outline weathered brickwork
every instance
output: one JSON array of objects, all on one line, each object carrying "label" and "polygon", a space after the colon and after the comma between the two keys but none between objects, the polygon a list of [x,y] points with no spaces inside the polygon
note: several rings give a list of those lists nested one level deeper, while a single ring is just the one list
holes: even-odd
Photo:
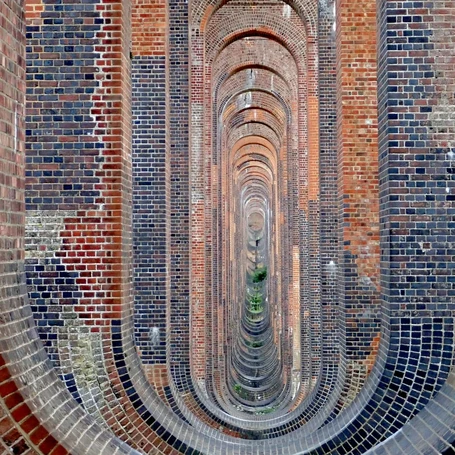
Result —
[{"label": "weathered brickwork", "polygon": [[390,0],[355,2],[343,0],[250,1],[174,0],[2,0],[0,8],[0,452],[23,454],[210,454],[219,455],[452,454],[455,434],[454,304],[455,78],[455,1],[447,0],[397,2]]},{"label": "weathered brickwork", "polygon": [[[39,340],[26,294],[24,264],[24,248],[25,206],[24,202],[25,120],[25,39],[24,6],[22,2],[9,0],[0,4],[0,52],[2,63],[0,117],[5,128],[1,137],[1,154],[0,187],[2,207],[0,211],[4,228],[0,234],[1,322],[0,390],[2,413],[2,447],[5,453],[31,453],[61,455],[89,450],[99,454],[129,453],[130,449],[103,430],[77,404],[57,377]],[[87,439],[79,438],[83,433]]]},{"label": "weathered brickwork", "polygon": [[[106,231],[95,234],[102,219],[95,214],[102,204],[100,172],[105,160],[101,152],[105,146],[100,140],[101,130],[95,131],[98,122],[94,112],[95,104],[91,97],[101,84],[95,76],[96,61],[101,55],[94,49],[101,44],[94,34],[100,31],[103,20],[93,3],[86,2],[83,15],[94,25],[83,30],[83,16],[71,15],[72,4],[63,8],[58,4],[48,4],[38,19],[35,14],[27,30],[27,77],[28,81],[27,98],[27,211],[27,267],[29,284],[33,286],[30,295],[40,333],[56,365],[60,366],[58,351],[59,328],[77,323],[78,318],[97,318],[93,307],[106,296],[105,290],[109,281],[101,279],[101,273],[95,271],[97,263],[101,264]],[[64,9],[71,20],[58,32],[55,25],[63,22]],[[93,211],[93,217],[88,216],[89,210]]]}]

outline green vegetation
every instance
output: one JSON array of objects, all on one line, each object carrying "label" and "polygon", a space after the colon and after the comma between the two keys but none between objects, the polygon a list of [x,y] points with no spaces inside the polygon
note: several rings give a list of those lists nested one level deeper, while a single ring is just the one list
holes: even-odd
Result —
[{"label": "green vegetation", "polygon": [[265,267],[259,267],[254,271],[252,279],[253,283],[259,283],[264,281],[267,277],[267,268]]},{"label": "green vegetation", "polygon": [[237,393],[241,398],[245,398],[246,396],[246,391],[239,383],[235,384],[233,388],[236,394]]},{"label": "green vegetation", "polygon": [[258,304],[262,303],[262,296],[258,293],[256,293],[251,296],[250,295],[249,302],[252,304]]},{"label": "green vegetation", "polygon": [[256,412],[255,414],[258,415],[263,415],[271,413],[277,409],[277,407],[275,406],[270,406],[272,407],[268,407]]},{"label": "green vegetation", "polygon": [[253,313],[258,313],[262,312],[263,308],[263,299],[260,293],[256,291],[256,293],[249,297],[248,301],[250,305],[249,307],[249,311]]},{"label": "green vegetation", "polygon": [[245,343],[247,346],[255,348],[262,347],[264,343],[260,340],[256,341],[245,340]]},{"label": "green vegetation", "polygon": [[255,348],[262,347],[263,345],[263,341],[254,341],[252,342],[251,343],[251,347]]}]

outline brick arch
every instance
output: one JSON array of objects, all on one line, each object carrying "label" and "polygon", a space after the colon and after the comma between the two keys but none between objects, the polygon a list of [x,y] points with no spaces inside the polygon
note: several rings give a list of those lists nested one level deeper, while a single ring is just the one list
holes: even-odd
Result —
[{"label": "brick arch", "polygon": [[[234,178],[237,179],[240,186],[244,186],[251,181],[260,183],[265,188],[269,191],[271,190],[270,178],[272,174],[271,170],[267,163],[262,160],[258,159],[251,159],[243,162],[238,162],[235,167]],[[256,193],[256,189],[253,188],[249,191]]]},{"label": "brick arch", "polygon": [[[204,57],[206,64],[205,69],[200,66],[200,61],[196,56],[206,54],[204,47],[204,42],[207,42],[208,36],[208,29],[205,29],[204,33],[202,34],[193,30],[192,37],[192,54],[196,57],[193,62],[193,72],[195,82],[199,77],[206,81],[206,94],[210,93],[211,89],[208,81],[211,80],[211,75],[212,69],[207,66],[208,61],[206,57]],[[195,138],[191,143],[196,144],[198,149],[200,147],[202,136],[199,134],[203,133],[206,138],[205,143],[209,145],[211,133],[216,131],[216,127],[214,125],[210,128],[212,131],[208,130],[207,126],[209,122],[206,121],[202,122],[199,120],[200,116],[196,116],[197,120],[192,124],[193,137]],[[211,277],[207,275],[204,279],[202,279],[197,283],[193,280],[195,290],[203,288],[202,281],[208,283]],[[212,155],[212,150],[216,150],[215,146],[211,151],[206,145],[205,152],[209,160],[213,156],[216,163],[220,158]],[[208,101],[202,101],[201,92],[194,91],[193,94],[194,98],[198,104]],[[202,198],[202,183],[201,186],[201,192],[194,187],[193,193],[198,195],[197,199]],[[199,156],[200,151],[196,151],[191,155],[195,156]],[[194,221],[194,225],[202,226],[201,222]],[[200,235],[196,233],[197,228],[193,230],[195,238]],[[212,181],[212,177],[208,173],[207,178]],[[201,221],[204,216],[207,220],[207,215],[203,216],[201,210]],[[301,77],[301,83],[303,83],[303,74]],[[196,364],[200,364],[204,362],[197,361]],[[297,16],[294,16],[293,20],[297,20]],[[292,139],[298,135],[291,135]],[[227,6],[221,8],[225,11]],[[213,136],[213,141],[215,141],[215,133]],[[196,104],[192,102],[192,106],[196,106]],[[197,88],[197,84],[193,86]],[[216,191],[215,187],[212,191]],[[192,251],[196,251],[194,247]],[[217,17],[213,16],[212,19]],[[208,216],[210,219],[210,214]]]},{"label": "brick arch", "polygon": [[[241,126],[239,125],[255,122],[267,125],[273,130],[278,137],[282,138],[284,134],[284,125],[278,121],[275,115],[268,112],[264,110],[258,108],[256,109],[247,109],[237,113],[231,116],[229,120],[228,126],[229,130]],[[229,133],[227,133],[227,134],[229,138]]]},{"label": "brick arch", "polygon": [[[303,414],[308,416],[307,412],[311,414],[316,407],[317,406],[313,406],[303,403],[302,402],[301,411]],[[315,401],[315,403],[319,403],[320,399],[315,396],[314,395]],[[223,74],[224,79],[226,76],[227,70],[225,69],[222,74]],[[227,50],[229,50],[232,45],[231,45],[221,52],[227,52]],[[325,394],[323,392],[322,396],[323,398]],[[218,59],[214,62],[217,63]],[[239,42],[234,42],[233,44],[237,43]],[[307,408],[307,411],[305,411],[305,408]],[[305,417],[306,418],[301,418],[303,419],[307,418]]]},{"label": "brick arch", "polygon": [[[241,40],[234,41],[231,45],[222,50],[214,62],[213,79],[217,88],[230,76],[244,67],[256,67],[260,61],[259,66],[276,74],[280,77],[285,79],[286,83],[297,93],[297,67],[293,58],[287,49],[276,41],[259,39],[257,40],[250,40],[251,45],[246,47]],[[236,59],[233,62],[229,55],[236,55]]]},{"label": "brick arch", "polygon": [[234,143],[230,149],[229,155],[229,159],[232,163],[236,162],[239,158],[245,154],[249,147],[255,146],[262,150],[264,155],[271,163],[272,169],[276,171],[277,167],[278,159],[278,154],[276,149],[271,141],[263,136],[255,135],[254,134],[242,137]]},{"label": "brick arch", "polygon": [[[265,90],[253,90],[251,100],[251,108],[268,107],[272,115],[276,117],[280,125],[280,131],[279,135],[283,138],[282,147],[279,152],[282,159],[285,159],[287,144],[289,140],[289,135],[291,138],[291,143],[293,142],[292,137],[295,133],[295,124],[288,125],[290,114],[288,109],[279,98]],[[234,115],[238,115],[238,111],[235,109],[230,109],[229,106],[237,104],[237,98],[242,96],[242,93],[248,93],[246,92],[241,92],[238,94],[233,95],[231,101],[225,106],[224,110],[223,121],[228,123]]]},{"label": "brick arch", "polygon": [[[258,90],[265,91],[279,97],[280,102],[285,103],[289,112],[291,112],[293,96],[298,92],[291,90],[289,86],[280,78],[275,78],[274,73],[263,69],[258,69],[246,68],[235,73],[230,77],[225,79],[217,88],[215,95],[215,100],[218,107],[218,112],[225,109],[227,99],[233,99],[240,91],[245,93],[249,90],[253,94]],[[297,112],[295,112],[294,116],[297,116]]]},{"label": "brick arch", "polygon": [[[272,145],[265,140],[259,140],[262,138],[250,138],[241,145],[242,140],[237,143],[233,148],[231,152],[233,167],[234,168],[238,168],[239,164],[244,164],[250,159],[249,154],[254,150],[254,159],[256,160],[263,161],[265,165],[269,168],[271,177],[276,179],[277,171],[277,159],[276,152],[264,144]],[[238,172],[238,169],[235,171]]]},{"label": "brick arch", "polygon": [[278,70],[262,64],[239,64],[237,63],[234,67],[230,69],[229,73],[220,78],[219,83],[224,83],[226,79],[228,79],[234,76],[238,73],[246,70],[255,71],[253,70],[265,71],[269,72],[276,76],[282,80],[284,84],[288,86],[290,85],[287,79],[286,80]]},{"label": "brick arch", "polygon": [[253,136],[245,136],[239,139],[229,150],[229,161],[232,163],[236,163],[240,159],[247,158],[250,149],[254,147],[262,151],[259,153],[262,154],[266,160],[270,163],[270,168],[276,173],[278,158],[277,151],[269,140],[263,137],[251,135]]},{"label": "brick arch", "polygon": [[206,38],[206,47],[206,54],[210,60],[214,60],[219,53],[236,41],[254,37],[266,38],[276,42],[286,48],[294,57],[299,67],[304,66],[306,62],[307,46],[306,47],[307,39],[306,35],[297,33],[294,30],[289,24],[281,23],[280,18],[273,21],[266,21],[260,22],[261,19],[252,14],[239,23],[234,21],[227,26],[219,27],[214,27],[214,30],[209,30],[214,36],[208,35]]},{"label": "brick arch", "polygon": [[[206,24],[210,22],[211,17],[221,8],[229,2],[229,0],[201,0],[197,1],[193,0],[191,4],[192,16],[192,25],[195,29],[196,27],[203,32],[206,28]],[[280,2],[284,5],[288,5],[293,8],[296,13],[301,19],[309,30],[315,33],[317,28],[317,22],[318,4],[314,1],[296,0],[298,1]]]},{"label": "brick arch", "polygon": [[[257,162],[263,164],[267,170],[269,177],[270,181],[273,175],[272,165],[264,153],[261,153],[261,150],[254,146],[245,146],[243,151],[241,155],[236,159],[235,163],[236,171],[240,172],[242,170],[248,168],[249,164],[253,165],[253,163]],[[256,157],[252,160],[249,154],[253,151],[259,155],[261,155],[262,158]]]},{"label": "brick arch", "polygon": [[279,137],[274,130],[264,123],[256,122],[248,122],[235,129],[230,133],[227,142],[227,146],[229,150],[240,138],[254,135],[255,136],[260,136],[265,138],[271,142],[276,150],[280,149],[281,142]]},{"label": "brick arch", "polygon": [[277,165],[277,157],[276,152],[265,145],[268,141],[259,141],[258,138],[250,137],[248,141],[243,142],[242,140],[239,141],[233,146],[230,154],[233,167],[236,166],[239,160],[247,160],[249,154],[251,150],[255,150],[255,154],[261,155],[270,169],[274,176],[276,175]]},{"label": "brick arch", "polygon": [[237,153],[235,152],[244,146],[250,144],[256,144],[271,151],[274,150],[273,147],[272,143],[263,137],[259,136],[246,136],[246,137],[239,139],[239,140],[236,144],[235,143],[231,149],[231,153]]},{"label": "brick arch", "polygon": [[229,117],[229,128],[231,128],[235,125],[256,119],[257,118],[261,120],[274,125],[274,129],[279,132],[281,136],[284,136],[286,124],[281,121],[281,120],[275,113],[268,109],[256,106],[252,106],[247,108],[239,110],[237,113],[233,114]]},{"label": "brick arch", "polygon": [[223,121],[239,111],[234,107],[240,103],[239,98],[248,95],[248,99],[241,106],[240,110],[246,109],[245,104],[250,105],[250,99],[249,94],[251,94],[251,106],[260,107],[260,103],[264,103],[273,113],[282,124],[287,124],[291,118],[290,107],[286,99],[281,98],[281,94],[272,92],[267,88],[263,88],[259,86],[239,90],[229,94],[229,96],[220,100],[220,114],[222,115]]},{"label": "brick arch", "polygon": [[[248,70],[244,70],[243,72],[239,72],[235,75],[225,81],[225,83],[221,86],[216,98],[219,113],[226,111],[234,102],[239,102],[239,97],[243,95],[248,96],[254,96],[261,93],[266,93],[277,99],[278,103],[282,105],[281,110],[287,113],[287,117],[291,120],[292,104],[292,93],[288,90],[286,85],[279,83],[275,85],[270,79],[270,74],[264,71],[258,72],[258,76],[253,82],[249,83],[244,82],[247,78]],[[246,100],[245,102],[250,102]]]},{"label": "brick arch", "polygon": [[[231,196],[228,201],[237,201],[232,203],[237,209],[236,213],[243,212],[243,200],[249,195],[257,194],[262,194],[268,199],[267,195],[273,192],[272,182],[275,172],[271,167],[266,156],[260,157],[261,153],[255,146],[245,145],[240,153],[243,157],[239,155],[235,157],[230,158],[232,165],[229,172],[234,183],[230,186]],[[226,382],[232,387],[232,381],[242,380],[237,375],[236,364],[234,361],[234,366],[228,369],[226,375]],[[272,398],[279,390],[276,386],[280,384],[279,380],[270,390],[268,397]],[[235,345],[230,352],[235,358],[239,355]],[[248,156],[248,149],[253,149],[258,153],[252,156]],[[242,223],[241,219],[236,218],[234,223]],[[266,154],[270,153],[269,149],[265,148]],[[241,199],[239,199],[239,192],[242,194]],[[226,134],[229,134],[229,129],[227,128]],[[236,229],[239,233],[240,226]],[[231,392],[231,396],[236,396]]]}]

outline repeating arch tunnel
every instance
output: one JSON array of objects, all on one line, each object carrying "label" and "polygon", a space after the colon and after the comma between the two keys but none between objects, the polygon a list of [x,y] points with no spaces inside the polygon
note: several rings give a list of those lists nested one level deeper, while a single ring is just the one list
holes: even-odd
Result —
[{"label": "repeating arch tunnel", "polygon": [[193,454],[247,455],[348,454],[405,455],[453,454],[455,437],[455,248],[455,201],[454,1],[322,0],[5,0],[0,5],[0,448],[4,454]]}]

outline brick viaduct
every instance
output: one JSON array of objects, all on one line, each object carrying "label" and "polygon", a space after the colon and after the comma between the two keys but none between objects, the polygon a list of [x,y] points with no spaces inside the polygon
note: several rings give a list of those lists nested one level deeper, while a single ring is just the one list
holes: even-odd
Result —
[{"label": "brick viaduct", "polygon": [[0,0],[0,453],[65,455],[164,454],[252,455],[341,454],[409,455],[454,454],[455,428],[455,0]]}]

